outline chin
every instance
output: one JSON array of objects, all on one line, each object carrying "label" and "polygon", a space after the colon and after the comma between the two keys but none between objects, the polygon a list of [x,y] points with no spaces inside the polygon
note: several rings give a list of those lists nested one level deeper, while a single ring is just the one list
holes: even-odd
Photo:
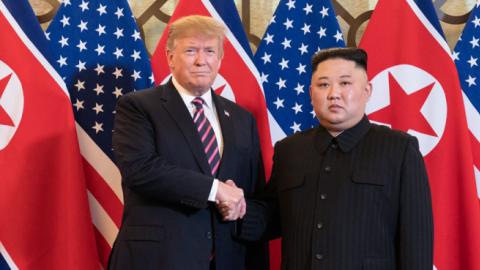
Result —
[{"label": "chin", "polygon": [[214,83],[209,80],[197,80],[195,83],[196,86],[199,87],[210,87],[212,85],[214,85],[212,84]]},{"label": "chin", "polygon": [[193,83],[192,85],[191,83],[192,87],[194,87],[196,89],[205,89],[210,88],[211,85],[206,83]]},{"label": "chin", "polygon": [[340,125],[344,122],[344,119],[339,117],[331,117],[329,118],[323,118],[324,122],[326,122],[333,126]]}]

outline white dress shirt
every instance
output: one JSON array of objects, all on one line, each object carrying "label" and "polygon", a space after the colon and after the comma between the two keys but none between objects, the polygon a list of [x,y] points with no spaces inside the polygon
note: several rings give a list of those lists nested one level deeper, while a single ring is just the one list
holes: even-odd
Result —
[{"label": "white dress shirt", "polygon": [[[223,139],[218,116],[215,105],[213,102],[212,97],[211,91],[208,91],[200,97],[204,100],[204,113],[206,117],[210,123],[214,131],[219,149],[220,158],[223,153]],[[195,106],[192,102],[197,96],[193,95],[180,85],[172,75],[172,82],[175,87],[179,93],[193,120],[193,116],[196,110]],[[218,179],[214,179],[209,195],[208,200],[211,201],[215,201],[216,194],[218,189]]]}]

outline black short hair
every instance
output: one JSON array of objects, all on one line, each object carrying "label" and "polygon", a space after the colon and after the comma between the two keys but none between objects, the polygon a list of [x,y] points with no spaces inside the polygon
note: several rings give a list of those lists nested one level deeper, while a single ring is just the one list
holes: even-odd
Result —
[{"label": "black short hair", "polygon": [[364,50],[360,48],[350,47],[343,48],[331,48],[322,50],[316,53],[312,58],[312,72],[314,72],[319,64],[324,61],[331,59],[342,59],[351,61],[355,62],[356,66],[361,68],[367,71],[367,54]]}]

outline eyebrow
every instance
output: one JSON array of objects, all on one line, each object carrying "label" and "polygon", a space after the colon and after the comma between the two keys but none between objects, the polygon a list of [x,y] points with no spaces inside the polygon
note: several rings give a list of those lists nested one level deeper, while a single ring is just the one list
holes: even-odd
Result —
[{"label": "eyebrow", "polygon": [[[318,80],[325,79],[329,79],[329,77],[325,76],[321,76],[316,78]],[[340,78],[350,78],[353,76],[349,75],[341,75]]]}]

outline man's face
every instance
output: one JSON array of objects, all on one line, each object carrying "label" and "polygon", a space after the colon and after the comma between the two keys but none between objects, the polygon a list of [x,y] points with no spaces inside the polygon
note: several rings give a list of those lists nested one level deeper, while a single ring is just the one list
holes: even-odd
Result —
[{"label": "man's face", "polygon": [[355,62],[338,58],[333,58],[321,62],[313,73],[310,89],[311,100],[317,117],[322,125],[335,136],[347,129],[352,127],[360,121],[364,114],[366,104],[371,94],[371,85],[368,81],[366,72],[360,67],[356,67]]},{"label": "man's face", "polygon": [[220,42],[217,37],[194,36],[189,36],[176,39],[173,44],[173,49],[167,51],[167,57],[170,69],[173,75],[180,85],[181,85],[193,95],[198,96],[203,94],[210,89],[215,79],[221,64],[220,47]]}]

